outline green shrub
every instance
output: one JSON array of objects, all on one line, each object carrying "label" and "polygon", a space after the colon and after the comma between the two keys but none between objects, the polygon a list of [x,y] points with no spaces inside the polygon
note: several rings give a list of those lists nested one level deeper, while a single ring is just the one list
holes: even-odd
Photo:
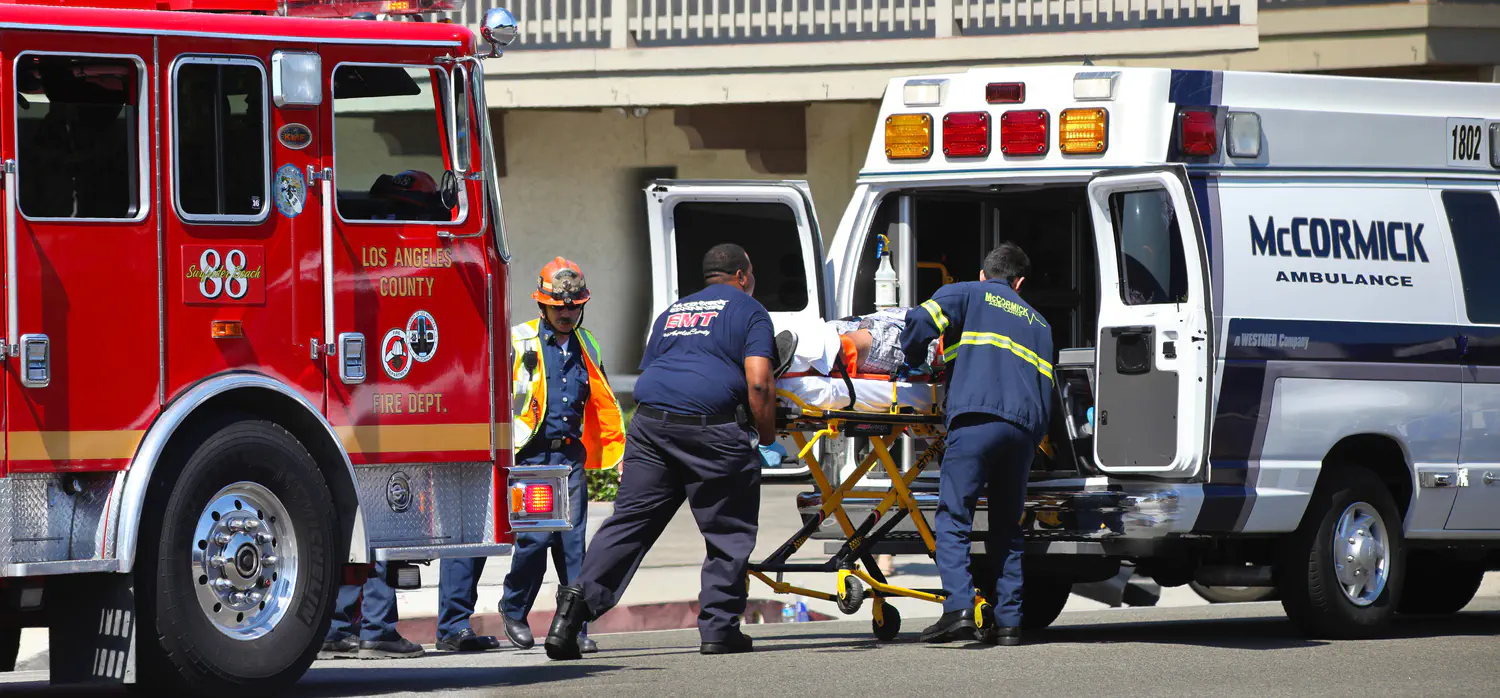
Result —
[{"label": "green shrub", "polygon": [[[606,470],[591,470],[586,473],[588,494],[590,501],[605,502],[611,502],[615,500],[618,492],[620,472],[620,467]],[[633,407],[623,415],[624,425],[628,428],[634,413]]]}]

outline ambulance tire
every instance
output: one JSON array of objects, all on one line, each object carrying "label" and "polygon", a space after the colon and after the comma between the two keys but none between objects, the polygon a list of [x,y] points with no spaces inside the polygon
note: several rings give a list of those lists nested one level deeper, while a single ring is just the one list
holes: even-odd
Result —
[{"label": "ambulance tire", "polygon": [[[136,570],[137,635],[139,688],[156,695],[254,692],[272,696],[301,678],[315,658],[328,628],[339,586],[333,501],[324,478],[306,448],[281,426],[268,421],[226,415],[201,426],[177,447],[170,447],[152,477],[141,528]],[[198,593],[205,577],[193,558],[195,548],[203,548],[197,531],[203,518],[218,511],[209,506],[237,488],[260,494],[267,503],[246,511],[268,512],[279,505],[290,525],[258,529],[295,538],[296,578],[283,596],[285,612],[266,621],[270,631],[253,639],[230,636],[218,623],[228,623],[233,614],[216,621]],[[278,539],[263,555],[291,552],[286,540]],[[278,560],[285,571],[290,560]]]},{"label": "ambulance tire", "polygon": [[1449,615],[1460,611],[1472,601],[1483,581],[1486,571],[1482,562],[1459,560],[1436,551],[1420,550],[1411,552],[1408,559],[1402,596],[1397,611],[1403,614]]},{"label": "ambulance tire", "polygon": [[1056,620],[1071,598],[1073,584],[1069,579],[1038,573],[1026,574],[1023,570],[1024,575],[1021,606],[1022,616],[1021,627],[1025,630],[1037,631],[1045,629]]},{"label": "ambulance tire", "polygon": [[[1307,636],[1331,639],[1356,639],[1377,636],[1387,627],[1401,597],[1406,557],[1401,516],[1388,487],[1372,472],[1356,466],[1329,464],[1325,468],[1298,529],[1283,539],[1276,573],[1277,585],[1284,610],[1296,626]],[[1373,511],[1379,518],[1382,542],[1386,551],[1385,582],[1378,594],[1361,605],[1354,602],[1341,585],[1334,563],[1336,537],[1340,528],[1356,510]]]}]

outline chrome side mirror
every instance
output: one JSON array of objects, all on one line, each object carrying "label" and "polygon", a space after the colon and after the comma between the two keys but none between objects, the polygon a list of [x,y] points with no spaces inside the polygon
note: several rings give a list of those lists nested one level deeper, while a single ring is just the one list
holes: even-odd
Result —
[{"label": "chrome side mirror", "polygon": [[495,7],[487,10],[481,28],[481,36],[491,47],[491,53],[486,58],[498,57],[502,55],[502,48],[512,43],[518,37],[518,27],[514,16],[506,9],[502,7]]}]

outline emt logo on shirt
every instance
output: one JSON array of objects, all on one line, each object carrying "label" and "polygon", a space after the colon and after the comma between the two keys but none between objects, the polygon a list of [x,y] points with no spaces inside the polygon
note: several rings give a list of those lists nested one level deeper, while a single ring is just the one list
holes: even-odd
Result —
[{"label": "emt logo on shirt", "polygon": [[669,307],[664,326],[663,336],[682,336],[701,335],[706,336],[710,334],[710,326],[727,304],[727,300],[681,301]]}]

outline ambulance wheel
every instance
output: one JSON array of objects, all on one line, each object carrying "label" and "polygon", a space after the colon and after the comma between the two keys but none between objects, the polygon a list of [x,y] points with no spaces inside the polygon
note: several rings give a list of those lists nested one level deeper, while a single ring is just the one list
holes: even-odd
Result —
[{"label": "ambulance wheel", "polygon": [[1398,613],[1446,615],[1458,612],[1473,599],[1483,581],[1486,571],[1483,563],[1460,560],[1434,551],[1411,551],[1407,561],[1402,596],[1397,609]]},{"label": "ambulance wheel", "polygon": [[203,694],[214,692],[275,694],[300,678],[315,658],[328,627],[338,586],[333,502],[324,479],[307,450],[286,430],[270,421],[225,417],[195,430],[194,437],[170,447],[151,479],[136,565],[138,672],[149,691]]},{"label": "ambulance wheel", "polygon": [[897,609],[890,603],[882,602],[884,606],[882,610],[882,620],[872,620],[872,629],[875,636],[878,640],[887,642],[895,640],[899,635],[901,623],[901,616]]},{"label": "ambulance wheel", "polygon": [[1049,626],[1056,620],[1071,598],[1073,585],[1071,579],[1040,573],[1026,573],[1023,567],[1023,583],[1021,609],[1022,616],[1021,627],[1025,630],[1042,630]]},{"label": "ambulance wheel", "polygon": [[1315,489],[1300,527],[1283,541],[1276,579],[1283,606],[1290,619],[1307,635],[1337,639],[1363,638],[1375,635],[1387,626],[1401,597],[1405,556],[1401,518],[1389,489],[1372,473],[1359,467],[1329,466]]},{"label": "ambulance wheel", "polygon": [[850,575],[845,577],[838,594],[837,605],[840,611],[846,615],[852,615],[858,612],[865,600],[866,590],[861,580],[856,577]]}]

